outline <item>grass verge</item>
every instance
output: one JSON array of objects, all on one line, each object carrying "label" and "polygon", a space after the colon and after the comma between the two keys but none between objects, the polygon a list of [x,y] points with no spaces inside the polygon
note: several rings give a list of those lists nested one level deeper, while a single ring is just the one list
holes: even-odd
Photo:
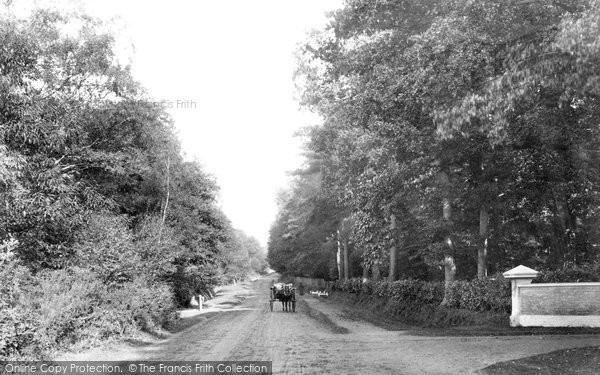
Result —
[{"label": "grass verge", "polygon": [[313,308],[307,303],[303,301],[298,301],[302,305],[302,309],[306,312],[306,314],[310,317],[316,320],[320,324],[326,328],[333,333],[340,334],[346,334],[350,332],[347,328],[338,325],[334,322],[324,313]]}]

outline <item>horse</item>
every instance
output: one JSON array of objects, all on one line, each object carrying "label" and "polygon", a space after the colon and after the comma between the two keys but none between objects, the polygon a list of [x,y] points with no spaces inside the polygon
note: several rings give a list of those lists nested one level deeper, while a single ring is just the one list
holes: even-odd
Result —
[{"label": "horse", "polygon": [[294,289],[292,284],[286,284],[278,283],[272,286],[273,298],[281,301],[282,305],[283,311],[295,311],[295,296]]}]

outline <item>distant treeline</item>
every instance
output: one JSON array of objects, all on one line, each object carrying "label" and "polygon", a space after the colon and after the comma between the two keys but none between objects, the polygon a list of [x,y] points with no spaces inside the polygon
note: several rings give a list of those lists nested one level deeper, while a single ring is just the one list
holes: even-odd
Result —
[{"label": "distant treeline", "polygon": [[185,160],[171,120],[162,107],[157,105],[132,78],[129,67],[118,65],[114,50],[114,39],[104,23],[86,16],[66,15],[55,11],[37,10],[27,19],[17,18],[3,9],[0,21],[0,281],[0,358],[35,358],[54,349],[77,342],[100,339],[142,328],[154,328],[172,321],[175,306],[186,304],[193,294],[266,269],[265,253],[257,240],[234,228],[216,204],[217,185],[197,162]]},{"label": "distant treeline", "polygon": [[307,161],[290,188],[280,196],[279,215],[271,230],[268,260],[275,270],[292,275],[330,278],[365,277],[414,278],[426,280],[483,278],[521,264],[544,270],[567,268],[598,261],[600,243],[600,0],[521,1],[485,0],[385,1],[347,0],[342,8],[332,13],[326,27],[313,33],[299,49],[296,78],[302,105],[323,117],[323,125],[306,129]]}]

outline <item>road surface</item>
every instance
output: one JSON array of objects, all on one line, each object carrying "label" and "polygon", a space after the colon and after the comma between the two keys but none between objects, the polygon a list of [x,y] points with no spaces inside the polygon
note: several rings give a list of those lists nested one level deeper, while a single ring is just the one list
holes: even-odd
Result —
[{"label": "road surface", "polygon": [[275,275],[244,284],[229,291],[228,298],[215,299],[209,306],[207,318],[159,343],[139,347],[122,359],[137,360],[197,360],[201,361],[248,360],[272,360],[275,374],[468,374],[494,363],[566,348],[600,345],[600,337],[593,335],[569,335],[490,337],[435,337],[414,335],[409,331],[388,331],[366,322],[346,319],[337,305],[311,295],[298,296],[296,313],[282,312],[281,303],[276,302],[274,313],[269,310],[269,288]]}]

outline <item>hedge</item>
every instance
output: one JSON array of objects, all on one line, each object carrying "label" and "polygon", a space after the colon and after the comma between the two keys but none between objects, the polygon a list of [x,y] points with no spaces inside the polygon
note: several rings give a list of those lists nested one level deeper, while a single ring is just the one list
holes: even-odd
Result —
[{"label": "hedge", "polygon": [[499,277],[481,280],[477,279],[470,281],[456,281],[450,284],[446,289],[446,306],[456,308],[460,308],[475,311],[489,311],[510,313],[511,309],[511,289],[509,281],[499,276]]},{"label": "hedge", "polygon": [[353,293],[358,293],[358,292],[375,295],[379,297],[395,300],[411,301],[416,303],[425,304],[438,304],[442,301],[444,292],[443,283],[437,282],[430,282],[418,280],[402,280],[393,282],[383,281],[376,282],[368,281],[363,283],[361,279],[350,279],[345,281],[341,280],[335,281],[332,286],[333,290],[343,291]]},{"label": "hedge", "polygon": [[563,268],[555,270],[541,270],[539,276],[532,281],[535,283],[546,283],[569,282],[600,282],[600,262],[598,262],[580,265],[569,265]]},{"label": "hedge", "polygon": [[337,280],[332,285],[333,290],[355,293],[364,293],[395,301],[403,301],[418,305],[432,304],[437,305],[441,304],[444,298],[444,291],[446,295],[446,307],[465,309],[476,311],[488,311],[508,313],[511,308],[511,298],[510,283],[501,277],[491,279],[467,281],[455,281],[445,288],[443,282],[431,282],[419,280],[403,280],[392,282],[384,281],[374,282],[368,281],[363,283],[361,279]]},{"label": "hedge", "polygon": [[[363,293],[394,301],[402,301],[416,306],[441,304],[445,296],[445,307],[482,312],[488,311],[502,313],[511,313],[511,291],[510,282],[499,274],[494,277],[481,280],[476,279],[471,281],[456,281],[451,283],[444,289],[444,282],[431,282],[411,279],[392,282],[385,281],[373,282],[369,280],[363,283],[361,279],[337,280],[332,285],[333,290],[355,293]],[[581,265],[572,265],[556,270],[542,270],[538,278],[534,279],[533,283],[582,282],[600,282],[600,262]]]}]

